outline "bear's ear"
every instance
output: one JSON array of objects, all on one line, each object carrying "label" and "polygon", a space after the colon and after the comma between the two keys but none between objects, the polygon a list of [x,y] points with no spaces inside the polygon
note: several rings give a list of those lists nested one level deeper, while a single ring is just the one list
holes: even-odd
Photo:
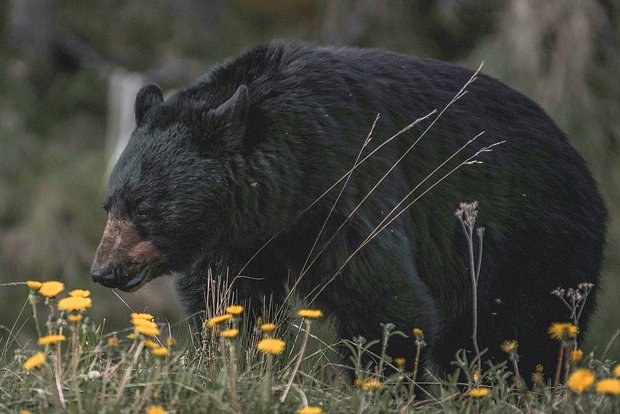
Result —
[{"label": "bear's ear", "polygon": [[141,88],[137,94],[134,107],[136,125],[140,126],[149,110],[153,107],[163,102],[163,95],[161,90],[156,84],[150,84]]},{"label": "bear's ear", "polygon": [[240,85],[232,96],[219,106],[209,111],[209,115],[210,115],[224,123],[228,129],[227,139],[237,140],[241,140],[245,132],[246,124],[249,108],[249,93],[246,85]]}]

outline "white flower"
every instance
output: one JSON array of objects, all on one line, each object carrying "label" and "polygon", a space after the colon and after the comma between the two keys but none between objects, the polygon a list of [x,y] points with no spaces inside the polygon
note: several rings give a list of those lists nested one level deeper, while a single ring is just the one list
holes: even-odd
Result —
[{"label": "white flower", "polygon": [[92,370],[87,373],[87,378],[92,380],[101,378],[102,373],[96,370]]}]

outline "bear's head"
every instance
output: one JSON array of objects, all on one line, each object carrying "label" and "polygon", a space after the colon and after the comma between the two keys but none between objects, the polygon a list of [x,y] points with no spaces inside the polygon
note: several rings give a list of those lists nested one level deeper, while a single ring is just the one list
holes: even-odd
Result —
[{"label": "bear's head", "polygon": [[135,103],[136,128],[111,174],[105,206],[107,213],[107,223],[91,269],[92,279],[106,286],[133,292],[153,278],[167,273],[188,271],[200,252],[213,247],[231,220],[229,215],[223,216],[234,194],[232,189],[235,166],[241,162],[238,148],[245,132],[249,103],[247,86],[241,85],[235,90],[219,92],[224,99],[190,96],[180,93],[164,101],[161,89],[153,84],[142,88],[137,95]]}]

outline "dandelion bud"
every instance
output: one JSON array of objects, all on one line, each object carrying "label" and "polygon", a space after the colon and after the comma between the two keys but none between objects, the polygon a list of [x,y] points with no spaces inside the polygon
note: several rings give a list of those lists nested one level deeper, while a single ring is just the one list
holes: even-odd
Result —
[{"label": "dandelion bud", "polygon": [[479,370],[475,370],[473,375],[473,379],[475,383],[479,383],[481,379],[481,375]]},{"label": "dandelion bud", "polygon": [[583,357],[583,351],[580,349],[576,349],[572,351],[570,356],[571,362],[576,363],[582,361]]}]

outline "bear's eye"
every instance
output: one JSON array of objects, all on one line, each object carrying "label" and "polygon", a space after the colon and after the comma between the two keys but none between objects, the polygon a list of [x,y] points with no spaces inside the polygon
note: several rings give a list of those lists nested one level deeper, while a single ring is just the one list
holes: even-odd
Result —
[{"label": "bear's eye", "polygon": [[148,217],[148,212],[146,208],[143,206],[139,205],[135,208],[134,213],[134,217],[139,219],[143,219]]}]

